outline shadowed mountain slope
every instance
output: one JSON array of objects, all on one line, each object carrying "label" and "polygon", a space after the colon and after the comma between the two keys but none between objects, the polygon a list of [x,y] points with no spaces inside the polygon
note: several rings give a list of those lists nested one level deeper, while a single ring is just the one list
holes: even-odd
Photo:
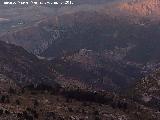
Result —
[{"label": "shadowed mountain slope", "polygon": [[48,70],[45,64],[45,63],[42,62],[38,60],[38,58],[24,50],[23,48],[15,46],[16,45],[7,44],[3,42],[0,42],[0,73],[12,79],[19,85],[23,86],[32,84],[36,85],[43,84],[54,86],[52,87],[59,85],[55,82],[54,81],[54,76],[48,73],[47,70]]}]

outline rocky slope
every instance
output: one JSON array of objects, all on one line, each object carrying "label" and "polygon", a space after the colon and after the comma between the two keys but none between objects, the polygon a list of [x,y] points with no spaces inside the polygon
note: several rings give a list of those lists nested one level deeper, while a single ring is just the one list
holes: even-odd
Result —
[{"label": "rocky slope", "polygon": [[57,74],[57,78],[58,82],[59,82],[66,86],[77,86],[81,88],[85,88],[97,90],[116,90],[120,89],[121,90],[125,88],[125,89],[132,85],[135,81],[138,78],[142,77],[143,74],[139,73],[141,72],[141,68],[118,61],[112,59],[108,59],[103,53],[100,54],[90,50],[84,49],[82,49],[78,52],[69,54],[65,54],[62,58],[50,61],[51,66],[49,67],[58,73]]},{"label": "rocky slope", "polygon": [[160,87],[159,80],[160,76],[159,69],[155,69],[157,70],[153,70],[155,71],[151,73],[142,79],[138,81],[134,89],[134,94],[135,98],[136,98],[149,106],[154,107],[158,109],[159,109],[159,107],[160,93],[159,95]]},{"label": "rocky slope", "polygon": [[58,84],[54,82],[54,76],[49,74],[47,71],[48,70],[46,66],[43,62],[39,61],[38,58],[31,54],[25,51],[23,48],[15,46],[16,45],[7,44],[3,42],[0,42],[0,73],[15,81],[15,82],[21,86],[29,85],[31,84],[38,85],[42,83],[55,86]]},{"label": "rocky slope", "polygon": [[157,120],[160,114],[153,109],[151,109],[143,105],[137,103],[117,94],[113,94],[109,92],[94,92],[85,90],[75,89],[62,89],[59,91],[55,91],[51,89],[46,90],[31,88],[33,87],[26,88],[22,88],[14,87],[14,82],[10,79],[5,76],[1,75],[0,80],[1,85],[0,88],[1,93],[0,96],[0,120],[15,120],[19,119],[34,120],[80,120],[78,119],[85,120],[99,120],[103,119],[122,120],[144,120],[142,119],[149,120]]},{"label": "rocky slope", "polygon": [[[58,120],[76,120],[74,119],[91,120],[109,119],[118,120],[128,120],[143,119],[148,120],[153,119],[157,120],[159,118],[159,114],[155,110],[140,104],[129,99],[122,95],[105,91],[96,92],[96,91],[77,88],[75,87],[61,87],[61,89],[54,89],[58,85],[53,78],[53,72],[52,70],[52,74],[49,74],[51,71],[46,68],[47,64],[46,64],[45,60],[40,60],[33,55],[27,52],[22,48],[17,46],[0,42],[0,103],[0,119],[5,120],[15,120],[19,119],[34,120],[49,120],[53,119]],[[72,66],[75,61],[84,64],[92,65],[92,61],[97,65],[99,61],[95,59],[91,60],[91,62],[89,58],[93,55],[89,55],[88,51],[84,50],[81,50],[80,53],[72,55],[66,56],[64,60],[71,60]],[[55,67],[56,63],[53,64],[53,70],[54,70],[58,70]],[[63,67],[66,65],[60,63]],[[81,57],[84,59],[77,59]],[[54,74],[56,78],[56,71]],[[93,56],[97,56],[94,53]]]}]

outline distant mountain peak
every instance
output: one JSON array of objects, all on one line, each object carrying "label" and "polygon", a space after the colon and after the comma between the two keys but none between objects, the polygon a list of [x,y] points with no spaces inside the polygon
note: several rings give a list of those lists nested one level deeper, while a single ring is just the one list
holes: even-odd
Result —
[{"label": "distant mountain peak", "polygon": [[125,10],[131,12],[132,14],[136,14],[144,16],[149,15],[158,14],[160,9],[160,1],[158,0],[132,0],[134,1],[126,2],[119,5],[121,6],[119,6],[121,10]]}]

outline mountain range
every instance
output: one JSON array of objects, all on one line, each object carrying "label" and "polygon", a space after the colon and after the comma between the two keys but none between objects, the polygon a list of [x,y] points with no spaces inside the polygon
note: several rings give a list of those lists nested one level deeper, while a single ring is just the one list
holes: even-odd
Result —
[{"label": "mountain range", "polygon": [[0,97],[0,118],[7,120],[21,119],[32,120],[36,119],[41,120],[50,120],[54,119],[59,120],[99,120],[103,119],[124,120],[159,120],[159,90],[160,62],[159,47],[160,43],[159,39],[160,35],[160,30],[159,25],[160,21],[159,16],[160,4],[159,0],[151,0],[109,1],[103,0],[99,4],[97,0],[91,1],[79,1],[82,3],[74,6],[63,6],[59,7],[41,6],[9,7],[0,6]]}]

